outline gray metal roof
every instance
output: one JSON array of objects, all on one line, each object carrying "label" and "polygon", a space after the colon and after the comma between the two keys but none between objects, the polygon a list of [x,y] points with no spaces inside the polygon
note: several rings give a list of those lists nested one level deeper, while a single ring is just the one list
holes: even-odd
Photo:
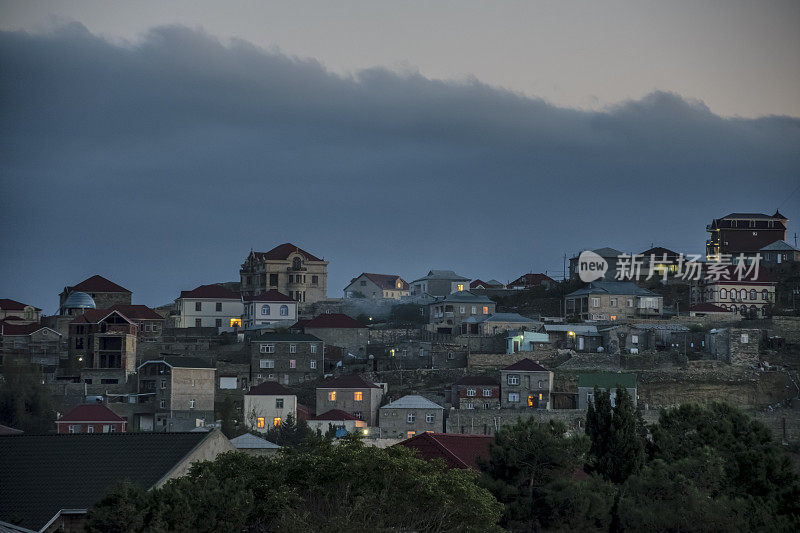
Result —
[{"label": "gray metal roof", "polygon": [[652,297],[658,297],[659,295],[647,289],[642,288],[632,282],[608,281],[596,281],[590,283],[585,287],[566,295],[567,298],[594,294],[629,295]]},{"label": "gray metal roof", "polygon": [[793,246],[784,240],[778,240],[760,249],[760,251],[800,251],[800,249]]},{"label": "gray metal roof", "polygon": [[676,324],[662,324],[640,323],[632,324],[631,323],[631,327],[638,329],[645,330],[654,330],[665,331],[684,332],[689,331],[690,328],[682,325]]},{"label": "gray metal roof", "polygon": [[470,279],[463,276],[458,275],[452,270],[430,270],[426,276],[414,280],[414,282],[426,280],[440,280],[463,281],[470,281]]},{"label": "gray metal roof", "polygon": [[384,406],[380,409],[405,408],[430,409],[444,409],[443,407],[419,395],[407,395]]},{"label": "gray metal roof", "polygon": [[439,300],[436,302],[441,302],[474,303],[495,303],[490,298],[484,295],[476,295],[468,291],[460,291],[447,295],[443,300]]},{"label": "gray metal roof", "polygon": [[280,449],[280,446],[250,433],[246,433],[230,440],[231,443],[238,449]]},{"label": "gray metal roof", "polygon": [[72,292],[66,299],[63,306],[64,309],[96,309],[96,304],[92,297],[88,294],[83,292]]}]

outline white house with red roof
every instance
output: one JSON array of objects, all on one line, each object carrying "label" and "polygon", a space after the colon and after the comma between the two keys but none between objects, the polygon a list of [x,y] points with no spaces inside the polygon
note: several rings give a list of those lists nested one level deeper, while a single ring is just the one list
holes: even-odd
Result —
[{"label": "white house with red roof", "polygon": [[258,431],[266,431],[273,427],[279,426],[290,415],[297,419],[307,419],[307,409],[298,403],[297,396],[293,391],[274,381],[267,381],[251,388],[244,396],[244,415],[246,427]]},{"label": "white house with red roof", "polygon": [[41,309],[31,305],[23,303],[10,299],[4,298],[0,298],[0,320],[12,320],[28,322],[39,322],[41,319]]},{"label": "white house with red roof", "polygon": [[301,304],[312,303],[327,299],[327,273],[328,261],[314,255],[291,243],[284,243],[266,252],[259,252],[251,250],[240,269],[242,295],[252,296],[271,290],[275,290],[287,295]]},{"label": "white house with red roof", "polygon": [[57,431],[59,434],[70,433],[121,433],[126,431],[126,427],[127,421],[102,404],[84,404],[76,407],[64,415],[56,421]]},{"label": "white house with red roof", "polygon": [[338,409],[332,409],[321,414],[309,418],[307,422],[309,428],[313,431],[319,430],[324,435],[331,427],[336,430],[338,435],[340,431],[351,433],[361,429],[362,433],[366,427],[366,422],[357,418],[349,413]]},{"label": "white house with red roof", "polygon": [[344,290],[345,298],[391,299],[399,299],[410,294],[410,285],[398,275],[393,275],[369,273],[363,273],[352,279],[350,283]]},{"label": "white house with red roof", "polygon": [[177,314],[174,321],[174,327],[179,328],[202,327],[213,327],[220,331],[235,331],[242,327],[242,318],[244,307],[240,293],[229,289],[221,284],[208,284],[199,286],[194,289],[181,292],[175,303]]},{"label": "white house with red roof", "polygon": [[298,316],[298,304],[294,299],[273,289],[256,295],[242,295],[243,307],[242,324],[245,329],[288,327],[296,323]]},{"label": "white house with red roof", "polygon": [[709,303],[736,314],[758,317],[766,316],[769,310],[775,301],[775,293],[776,283],[774,275],[766,268],[752,269],[745,265],[738,266],[730,265],[718,271],[719,275],[710,276],[710,267],[704,269],[706,274],[693,291],[692,297],[701,301],[696,303]]},{"label": "white house with red roof", "polygon": [[116,304],[131,305],[131,291],[115,283],[100,275],[94,275],[73,286],[65,286],[59,297],[59,314],[63,314],[65,302],[70,295],[75,292],[80,292],[88,294],[94,302],[96,308],[100,309],[104,308],[108,308]]}]

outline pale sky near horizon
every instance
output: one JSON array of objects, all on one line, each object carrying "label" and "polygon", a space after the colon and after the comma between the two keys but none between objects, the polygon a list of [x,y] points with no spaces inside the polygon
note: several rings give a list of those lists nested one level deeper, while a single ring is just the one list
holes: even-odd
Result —
[{"label": "pale sky near horizon", "polygon": [[473,77],[489,85],[502,87],[564,107],[599,109],[661,90],[704,102],[716,115],[751,117],[776,114],[800,117],[800,1],[681,1],[659,2],[625,1],[524,2],[428,1],[383,2],[373,1],[313,1],[293,2],[200,0],[117,2],[90,0],[40,1],[4,1],[0,1],[0,29],[41,32],[68,21],[78,21],[95,34],[116,42],[137,42],[154,26],[177,24],[204,31],[224,41],[237,37],[264,48],[319,62],[330,72],[353,75],[361,69],[378,66],[402,72],[419,71],[424,77],[460,81]]}]

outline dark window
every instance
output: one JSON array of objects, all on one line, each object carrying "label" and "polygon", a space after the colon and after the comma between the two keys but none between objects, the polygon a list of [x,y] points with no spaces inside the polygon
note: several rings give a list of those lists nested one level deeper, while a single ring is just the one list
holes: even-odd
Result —
[{"label": "dark window", "polygon": [[216,305],[216,310],[217,312],[221,312],[222,310],[222,304],[221,302],[217,302]]},{"label": "dark window", "polygon": [[202,309],[202,302],[196,302],[195,305],[195,311],[201,311]]},{"label": "dark window", "polygon": [[288,279],[289,283],[293,283],[294,281],[294,276],[290,274],[288,277]]},{"label": "dark window", "polygon": [[195,327],[201,327],[201,319],[197,318],[196,320],[195,318]]},{"label": "dark window", "polygon": [[299,257],[295,257],[293,260],[293,268],[296,269],[300,269],[302,265],[301,260]]},{"label": "dark window", "polygon": [[283,408],[284,406],[284,399],[282,398],[277,398],[276,401],[276,408]]},{"label": "dark window", "polygon": [[277,286],[278,284],[278,274],[270,274],[269,277],[269,282],[270,286]]},{"label": "dark window", "polygon": [[318,276],[316,275],[312,275],[312,284],[317,285],[318,283]]},{"label": "dark window", "polygon": [[75,348],[78,349],[82,349],[84,346],[84,339],[81,337],[75,339]]},{"label": "dark window", "polygon": [[101,384],[116,384],[118,383],[118,379],[114,378],[107,378],[105,379],[101,379]]},{"label": "dark window", "polygon": [[222,319],[216,319],[215,322],[215,326],[218,328],[222,326]]}]

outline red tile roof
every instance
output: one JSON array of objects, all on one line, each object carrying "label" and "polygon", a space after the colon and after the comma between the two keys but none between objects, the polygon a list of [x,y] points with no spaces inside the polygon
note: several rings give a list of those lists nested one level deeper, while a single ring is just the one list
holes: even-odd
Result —
[{"label": "red tile roof", "polygon": [[[302,328],[363,328],[367,327],[346,314],[338,313],[325,313],[327,314],[322,314],[306,322],[302,326]],[[295,325],[295,327],[301,327],[296,325]]]},{"label": "red tile roof", "polygon": [[[359,277],[364,276],[371,280],[383,290],[410,290],[410,285],[397,275],[390,275],[370,273],[362,273]],[[401,281],[401,287],[397,288],[397,280]]]},{"label": "red tile roof", "polygon": [[74,324],[95,324],[100,322],[110,315],[115,313],[121,316],[129,322],[133,322],[127,317],[120,312],[112,309],[86,309],[84,313],[78,316],[69,323]]},{"label": "red tile roof", "polygon": [[46,327],[38,323],[22,324],[11,323],[5,320],[0,322],[0,334],[10,336],[18,336],[29,335]]},{"label": "red tile roof", "polygon": [[689,310],[691,312],[711,312],[730,313],[732,312],[714,304],[706,302],[704,302],[691,306]]},{"label": "red tile roof", "polygon": [[412,448],[416,450],[419,457],[428,460],[443,458],[450,468],[464,468],[479,469],[477,462],[479,458],[487,459],[489,455],[489,446],[494,440],[494,436],[482,435],[473,435],[438,433],[423,433],[396,445]]},{"label": "red tile roof", "polygon": [[499,381],[493,377],[487,376],[465,376],[455,382],[454,385],[499,385]]},{"label": "red tile roof", "polygon": [[702,269],[704,273],[704,277],[708,284],[720,283],[727,284],[771,284],[775,282],[775,277],[770,270],[760,265],[756,276],[755,271],[751,271],[746,267],[741,271],[742,277],[740,282],[739,275],[736,271],[736,266],[730,265],[717,271],[723,272],[718,282],[708,278],[711,271],[709,265],[713,263],[704,263]]},{"label": "red tile roof", "polygon": [[192,290],[186,291],[181,291],[180,298],[198,298],[221,299],[240,299],[241,297],[239,292],[232,291],[221,285],[217,284],[209,284],[205,285],[202,285]]},{"label": "red tile roof", "polygon": [[277,382],[267,381],[251,388],[247,395],[295,395],[292,391]]},{"label": "red tile roof", "polygon": [[344,411],[336,409],[332,409],[320,415],[309,418],[309,420],[332,421],[337,421],[358,420],[356,417]]},{"label": "red tile roof", "polygon": [[[0,301],[0,310],[9,311],[23,311],[27,305],[23,303],[10,299],[1,298]],[[34,307],[34,309],[40,309],[35,307]]]},{"label": "red tile roof", "polygon": [[304,256],[307,261],[323,261],[323,260],[303,250],[291,243],[284,243],[267,252],[252,252],[255,257],[260,260],[286,260],[293,253],[298,253]]},{"label": "red tile roof", "polygon": [[332,380],[320,383],[316,389],[342,388],[353,388],[357,389],[368,388],[380,388],[379,386],[371,382],[356,374],[350,374],[341,376]]},{"label": "red tile roof", "polygon": [[127,318],[131,320],[163,320],[165,318],[152,309],[145,305],[132,305],[116,304],[108,309],[109,312],[114,310],[119,312]]},{"label": "red tile roof", "polygon": [[502,370],[525,371],[534,371],[547,372],[548,370],[542,366],[527,358],[525,358],[509,366],[502,369]]},{"label": "red tile roof", "polygon": [[119,285],[99,275],[95,275],[71,287],[67,287],[68,292],[78,291],[83,292],[91,292],[130,293],[132,292]]},{"label": "red tile roof", "polygon": [[521,286],[528,287],[541,285],[542,283],[546,281],[554,283],[554,280],[548,276],[544,274],[538,273],[528,273],[521,276],[509,284],[509,287],[514,286]]},{"label": "red tile roof", "polygon": [[126,421],[107,407],[101,404],[84,404],[76,407],[67,413],[57,421],[57,423],[78,422],[124,422]]},{"label": "red tile roof", "polygon": [[283,294],[278,291],[273,289],[262,293],[257,295],[247,296],[243,296],[243,301],[271,302],[295,302],[295,300],[288,296]]},{"label": "red tile roof", "polygon": [[487,288],[502,287],[499,285],[493,284],[485,282],[481,279],[477,279],[473,281],[469,284],[470,289],[483,288]]}]

